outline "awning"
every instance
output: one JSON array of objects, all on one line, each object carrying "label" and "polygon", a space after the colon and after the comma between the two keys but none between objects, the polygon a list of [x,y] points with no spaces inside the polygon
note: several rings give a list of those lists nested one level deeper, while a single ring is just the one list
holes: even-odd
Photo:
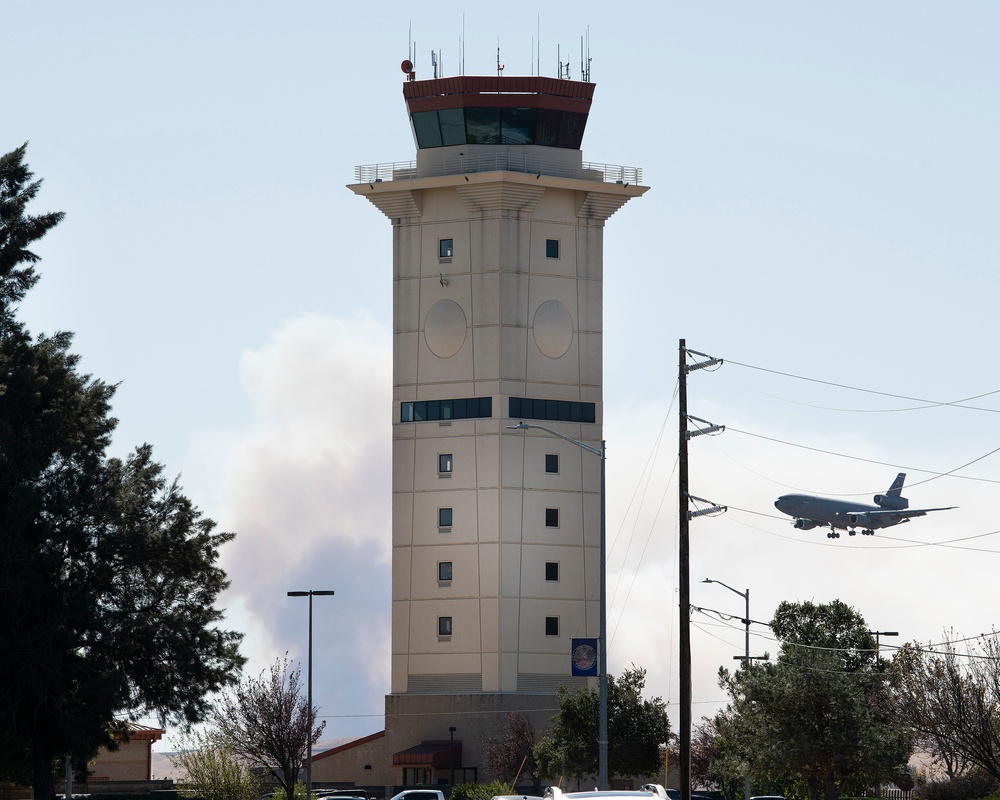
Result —
[{"label": "awning", "polygon": [[453,744],[449,741],[424,741],[419,744],[393,754],[393,766],[445,768],[461,765],[462,749],[461,741],[456,740]]}]

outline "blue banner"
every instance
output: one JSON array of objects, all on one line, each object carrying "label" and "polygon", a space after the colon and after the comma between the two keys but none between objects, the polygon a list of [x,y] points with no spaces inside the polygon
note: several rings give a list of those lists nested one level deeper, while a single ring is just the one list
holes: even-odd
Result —
[{"label": "blue banner", "polygon": [[571,643],[571,661],[572,665],[571,676],[598,676],[598,657],[597,648],[598,640],[594,638],[572,638]]}]

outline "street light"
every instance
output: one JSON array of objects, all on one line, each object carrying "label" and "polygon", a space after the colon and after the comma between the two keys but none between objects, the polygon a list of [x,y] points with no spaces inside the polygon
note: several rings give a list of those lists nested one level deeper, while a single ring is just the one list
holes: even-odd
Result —
[{"label": "street light", "polygon": [[506,428],[523,430],[537,429],[564,440],[599,457],[601,462],[600,475],[600,558],[599,585],[600,589],[599,608],[599,727],[598,735],[599,755],[599,774],[598,789],[608,790],[608,710],[607,706],[606,617],[606,450],[606,441],[602,439],[600,448],[581,442],[545,426],[530,424],[522,421],[518,424]]},{"label": "street light", "polygon": [[[868,631],[869,634],[875,636],[876,640],[876,665],[880,657],[880,636],[892,637],[896,637],[899,635],[897,631],[876,631]],[[876,800],[881,800],[882,796],[882,790],[881,783],[879,780],[876,785]]]},{"label": "street light", "polygon": [[[745,602],[745,617],[743,620],[745,627],[745,650],[744,663],[748,668],[751,660],[750,653],[750,617],[749,600],[750,594],[748,588],[744,593],[720,581],[709,579],[704,579],[702,583],[715,583],[723,586],[738,595],[744,598]],[[750,800],[751,791],[749,774],[744,779],[744,796],[745,800]],[[742,658],[735,655],[734,658]]]},{"label": "street light", "polygon": [[307,672],[307,696],[308,716],[306,778],[306,800],[312,800],[312,743],[313,723],[312,678],[312,664],[313,638],[312,634],[313,608],[312,600],[313,596],[331,596],[336,593],[332,590],[310,590],[306,591],[288,591],[287,595],[291,597],[298,597],[305,596],[309,598],[308,611],[308,649]]}]

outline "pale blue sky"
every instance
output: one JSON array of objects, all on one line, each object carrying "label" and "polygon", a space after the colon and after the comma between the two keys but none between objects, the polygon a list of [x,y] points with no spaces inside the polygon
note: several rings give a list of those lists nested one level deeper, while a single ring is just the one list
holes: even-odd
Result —
[{"label": "pale blue sky", "polygon": [[[316,695],[333,737],[377,731],[388,681],[388,473],[392,234],[386,218],[346,189],[356,165],[414,158],[398,70],[412,30],[419,78],[431,77],[429,50],[441,50],[445,75],[458,73],[463,29],[466,74],[493,74],[498,43],[507,74],[531,74],[540,32],[541,74],[555,75],[557,46],[578,79],[580,40],[588,31],[596,96],[584,143],[585,160],[642,167],[650,191],[611,217],[605,233],[605,385],[612,532],[623,530],[612,553],[612,672],[636,663],[649,668],[651,690],[676,701],[675,489],[670,480],[678,424],[668,415],[681,336],[692,347],[730,360],[895,394],[948,401],[1000,388],[996,359],[1000,199],[1000,7],[993,3],[547,3],[531,9],[389,2],[345,5],[315,2],[7,3],[4,8],[6,90],[0,120],[4,152],[29,139],[28,161],[45,183],[35,211],[65,210],[67,220],[40,246],[42,280],[22,309],[33,330],[73,329],[85,370],[119,386],[117,450],[147,441],[208,515],[241,535],[224,559],[234,581],[228,602],[257,669],[286,651],[303,656],[305,609],[284,595],[286,589],[334,588],[317,625]],[[824,411],[817,408],[884,409],[915,405],[730,366],[691,378],[690,412],[750,433],[884,462],[885,467],[783,446],[737,432],[692,445],[692,493],[766,515],[789,484],[807,491],[869,494],[887,488],[899,464],[943,473],[1000,445],[996,413],[951,409],[890,413]],[[989,629],[995,619],[992,583],[1000,557],[1000,536],[966,543],[991,552],[844,538],[831,547],[822,533],[793,531],[786,521],[732,511],[723,518],[697,521],[692,542],[693,603],[741,614],[741,599],[697,582],[708,576],[752,592],[752,618],[767,620],[781,599],[845,600],[877,626],[928,642],[948,626],[967,633]],[[995,483],[941,479],[906,491],[914,505],[962,505],[960,510],[905,526],[905,539],[926,544],[994,530]],[[698,615],[694,635],[696,719],[722,699],[713,674],[743,648],[741,629],[708,627]],[[655,475],[645,484],[641,470],[666,419]],[[995,456],[963,473],[1000,480]]]}]

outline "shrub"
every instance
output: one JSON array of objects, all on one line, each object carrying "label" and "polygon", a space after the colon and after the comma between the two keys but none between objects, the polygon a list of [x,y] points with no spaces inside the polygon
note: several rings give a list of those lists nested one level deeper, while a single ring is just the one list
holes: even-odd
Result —
[{"label": "shrub", "polygon": [[499,781],[495,781],[489,784],[460,784],[454,787],[451,796],[451,800],[491,800],[492,797],[499,795],[506,795],[513,794],[513,788],[508,784]]},{"label": "shrub", "polygon": [[974,769],[968,773],[949,780],[933,781],[924,784],[913,794],[919,800],[981,800],[997,793],[1000,788],[1000,781],[982,770]]}]

